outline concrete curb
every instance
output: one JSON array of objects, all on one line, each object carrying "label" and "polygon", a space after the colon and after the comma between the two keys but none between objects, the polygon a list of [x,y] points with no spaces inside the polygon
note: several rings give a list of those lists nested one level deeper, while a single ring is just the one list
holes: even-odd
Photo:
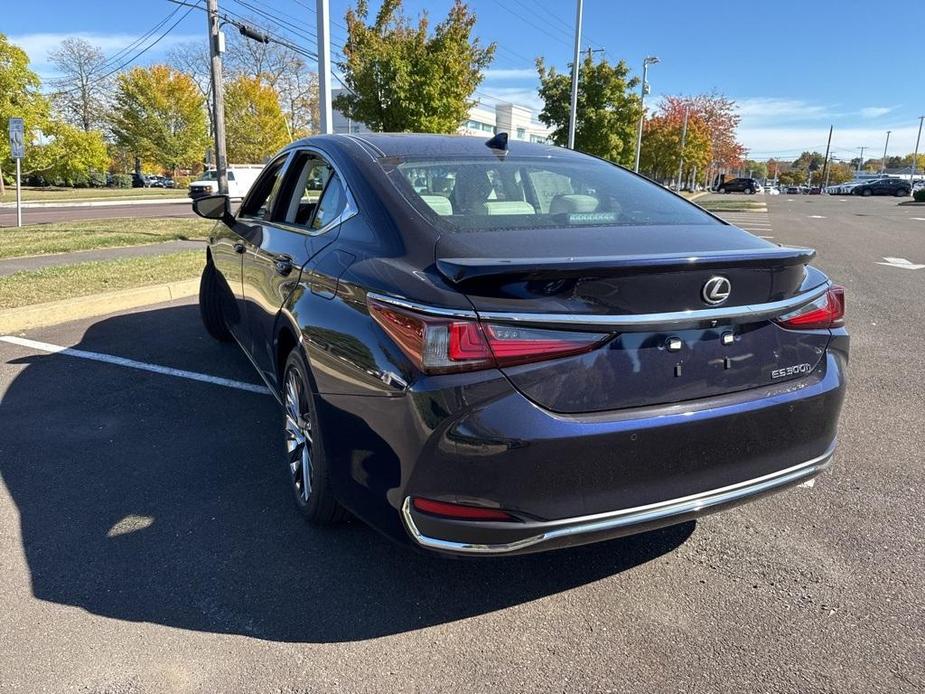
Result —
[{"label": "concrete curb", "polygon": [[9,309],[0,310],[0,335],[86,318],[108,314],[151,304],[161,303],[175,299],[196,295],[199,288],[199,278],[109,292]]},{"label": "concrete curb", "polygon": [[[191,199],[187,197],[181,198],[130,199],[122,200],[118,198],[85,201],[77,200],[45,201],[22,201],[22,209],[65,207],[97,207],[165,204],[192,203]],[[16,208],[15,202],[0,203],[0,209]]]}]

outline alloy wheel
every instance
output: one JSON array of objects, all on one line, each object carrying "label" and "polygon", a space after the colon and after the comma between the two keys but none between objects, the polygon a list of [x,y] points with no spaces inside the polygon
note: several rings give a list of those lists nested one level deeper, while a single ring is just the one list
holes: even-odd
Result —
[{"label": "alloy wheel", "polygon": [[311,417],[301,378],[295,369],[288,369],[285,380],[285,411],[286,421],[285,426],[290,476],[295,493],[302,504],[307,504],[311,495],[312,487],[312,444]]}]

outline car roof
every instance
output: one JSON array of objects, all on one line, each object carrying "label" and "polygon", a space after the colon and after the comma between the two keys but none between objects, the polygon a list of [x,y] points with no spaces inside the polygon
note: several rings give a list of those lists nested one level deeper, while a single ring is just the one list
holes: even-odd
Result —
[{"label": "car roof", "polygon": [[[336,142],[340,144],[348,140],[361,144],[364,148],[381,157],[471,157],[494,156],[497,152],[486,146],[489,138],[476,136],[407,133],[367,133],[363,134],[341,134],[316,136],[295,142],[289,147]],[[553,153],[558,156],[579,157],[587,156],[567,149],[548,144],[524,142],[511,138],[508,142],[508,151],[514,154],[524,156],[548,156]]]}]

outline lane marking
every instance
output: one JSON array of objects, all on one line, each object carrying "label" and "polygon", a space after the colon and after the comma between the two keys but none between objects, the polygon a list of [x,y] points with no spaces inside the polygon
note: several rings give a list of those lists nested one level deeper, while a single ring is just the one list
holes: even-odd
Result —
[{"label": "lane marking", "polygon": [[919,217],[912,217],[909,219],[913,220],[918,221],[925,221],[925,218]]},{"label": "lane marking", "polygon": [[94,352],[42,342],[14,336],[0,336],[0,341],[47,353],[58,354],[116,365],[191,380],[262,394],[269,395],[270,391],[264,386],[187,370],[157,365],[102,353]]},{"label": "lane marking", "polygon": [[773,239],[774,237],[775,236],[771,236],[761,235],[763,236],[759,236],[759,238],[766,239]]},{"label": "lane marking", "polygon": [[821,215],[810,215],[807,217],[814,219],[826,219],[826,217]]},{"label": "lane marking", "polygon": [[908,260],[908,259],[896,257],[883,257],[884,262],[878,262],[875,264],[909,270],[916,270],[925,268],[925,264],[915,264]]}]

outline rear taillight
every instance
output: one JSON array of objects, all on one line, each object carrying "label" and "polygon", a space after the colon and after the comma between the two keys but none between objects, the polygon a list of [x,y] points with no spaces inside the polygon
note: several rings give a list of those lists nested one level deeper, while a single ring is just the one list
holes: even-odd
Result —
[{"label": "rear taillight", "polygon": [[449,519],[481,521],[513,521],[518,520],[503,510],[438,501],[417,497],[412,499],[412,505],[415,510]]},{"label": "rear taillight", "polygon": [[609,334],[575,332],[539,329],[480,322],[473,319],[463,320],[434,317],[408,309],[395,307],[370,298],[368,302],[370,314],[407,356],[423,371],[429,373],[445,373],[515,365],[581,353],[591,350],[609,338]]},{"label": "rear taillight", "polygon": [[836,285],[831,287],[827,292],[814,301],[792,312],[779,317],[776,322],[784,328],[793,329],[819,329],[837,327],[844,325],[845,303],[844,288]]}]

